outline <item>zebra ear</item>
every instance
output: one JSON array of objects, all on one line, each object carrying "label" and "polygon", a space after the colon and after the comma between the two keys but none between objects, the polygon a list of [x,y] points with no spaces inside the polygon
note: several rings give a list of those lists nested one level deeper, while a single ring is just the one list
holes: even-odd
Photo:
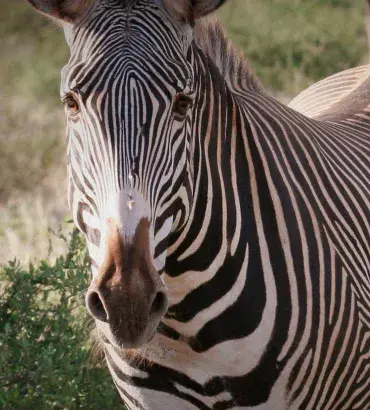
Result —
[{"label": "zebra ear", "polygon": [[227,1],[225,0],[162,0],[162,2],[167,11],[177,20],[182,21],[192,22],[195,20],[205,16],[209,14],[217,9]]},{"label": "zebra ear", "polygon": [[77,19],[82,17],[87,11],[93,0],[27,0],[33,7],[43,14],[44,14],[55,19],[60,20],[71,23]]}]

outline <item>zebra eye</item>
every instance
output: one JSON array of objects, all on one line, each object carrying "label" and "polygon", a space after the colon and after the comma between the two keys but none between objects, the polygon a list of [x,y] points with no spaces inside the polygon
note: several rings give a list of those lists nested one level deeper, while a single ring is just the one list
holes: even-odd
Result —
[{"label": "zebra eye", "polygon": [[193,100],[188,96],[184,94],[181,93],[176,95],[174,103],[173,110],[175,117],[175,119],[180,120],[184,120],[186,116],[188,110],[192,104]]},{"label": "zebra eye", "polygon": [[71,96],[68,96],[64,101],[64,103],[66,107],[69,114],[73,116],[79,113],[80,109],[79,105],[76,99]]}]

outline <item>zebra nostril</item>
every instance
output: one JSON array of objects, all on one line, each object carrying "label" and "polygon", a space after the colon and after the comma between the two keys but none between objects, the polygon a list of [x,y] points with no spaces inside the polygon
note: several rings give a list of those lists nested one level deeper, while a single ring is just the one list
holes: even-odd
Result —
[{"label": "zebra nostril", "polygon": [[108,316],[103,303],[100,296],[99,295],[96,291],[90,291],[86,298],[86,304],[89,311],[92,316],[97,319],[106,322],[108,321]]},{"label": "zebra nostril", "polygon": [[164,313],[166,309],[168,304],[168,300],[167,296],[164,292],[160,291],[156,294],[156,295],[151,306],[150,313],[149,311],[149,316],[150,316],[158,314],[162,314]]}]

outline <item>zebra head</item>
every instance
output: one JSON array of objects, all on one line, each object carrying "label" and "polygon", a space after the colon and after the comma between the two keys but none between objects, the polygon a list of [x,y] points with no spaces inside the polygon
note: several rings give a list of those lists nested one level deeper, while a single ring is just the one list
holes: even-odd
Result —
[{"label": "zebra head", "polygon": [[218,8],[224,0],[27,0],[38,10],[62,22],[71,52],[70,60],[62,72],[61,93],[67,116],[69,202],[76,225],[86,236],[92,264],[93,277],[86,299],[88,310],[96,320],[98,327],[110,342],[117,346],[128,348],[140,346],[153,336],[169,305],[169,298],[161,274],[164,269],[169,235],[184,226],[192,201],[191,138],[196,107],[197,89],[191,51],[192,47],[194,21]]}]

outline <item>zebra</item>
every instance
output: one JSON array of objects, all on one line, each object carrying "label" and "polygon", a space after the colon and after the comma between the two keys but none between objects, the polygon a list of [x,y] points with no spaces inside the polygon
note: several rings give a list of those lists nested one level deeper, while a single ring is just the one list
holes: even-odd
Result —
[{"label": "zebra", "polygon": [[114,383],[128,409],[184,410],[191,409],[312,409],[317,410],[370,409],[370,160],[370,67],[364,67],[324,81],[285,106],[267,94],[216,20],[208,16],[226,1],[215,0],[28,0],[36,9],[62,23],[72,56],[62,72],[61,93],[67,117],[68,197],[74,221],[86,237],[92,268],[92,278],[85,305],[94,319]]}]

